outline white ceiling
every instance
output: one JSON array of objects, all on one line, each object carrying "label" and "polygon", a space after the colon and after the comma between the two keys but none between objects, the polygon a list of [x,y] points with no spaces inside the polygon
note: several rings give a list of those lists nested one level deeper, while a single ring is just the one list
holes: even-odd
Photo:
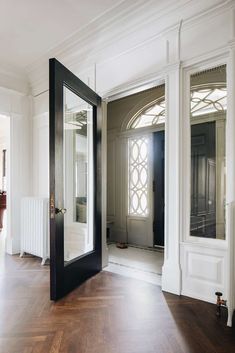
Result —
[{"label": "white ceiling", "polygon": [[[21,69],[26,67],[31,64],[46,52],[66,39],[75,32],[80,30],[112,8],[124,1],[122,0],[0,0],[0,64],[2,68],[9,68]],[[130,3],[130,0],[125,1]]]},{"label": "white ceiling", "polygon": [[[130,29],[136,25],[142,23],[144,16],[150,19],[154,15],[157,19],[154,23],[154,34],[163,27],[169,27],[183,19],[218,3],[223,3],[223,0],[109,0],[0,0],[0,72],[6,72],[14,75],[18,73],[26,78],[31,66],[32,67],[44,57],[48,59],[52,55],[60,58],[61,48],[66,48],[66,44],[73,43],[73,37],[78,44],[77,50],[81,53],[82,47],[88,43],[91,51],[96,49],[91,42],[90,44],[91,39],[87,40],[87,36],[89,31],[95,35],[95,44],[100,43],[101,39],[98,34],[100,30],[102,38],[107,33],[112,40],[114,33],[122,32],[128,34]],[[124,27],[125,22],[129,25],[129,30]],[[82,43],[76,41],[82,37]],[[72,48],[74,52],[74,45]]]}]

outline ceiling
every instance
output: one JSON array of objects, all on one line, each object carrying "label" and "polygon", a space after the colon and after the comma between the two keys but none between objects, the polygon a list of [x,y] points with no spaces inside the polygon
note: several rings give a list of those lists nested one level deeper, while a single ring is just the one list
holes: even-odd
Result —
[{"label": "ceiling", "polygon": [[[43,57],[47,57],[51,53],[59,56],[61,48],[65,48],[70,41],[73,43],[73,38],[83,38],[83,42],[78,44],[78,49],[81,53],[81,46],[89,43],[91,50],[95,50],[92,43],[87,40],[87,35],[92,29],[92,33],[96,35],[96,45],[100,40],[98,34],[100,30],[101,36],[108,33],[113,38],[115,32],[122,32],[128,34],[130,30],[135,27],[136,23],[141,24],[143,20],[144,16],[148,18],[155,14],[157,20],[154,21],[154,33],[161,29],[161,27],[168,27],[193,14],[204,8],[223,2],[222,0],[107,0],[0,0],[0,73],[21,74],[26,77],[29,69]],[[129,29],[125,30],[123,23],[129,24]]]},{"label": "ceiling", "polygon": [[[124,0],[28,0],[0,0],[0,41],[1,45],[0,56],[0,65],[6,69],[14,68],[19,70],[26,67],[31,64],[46,52],[50,50],[55,46],[64,41],[75,32],[80,30],[99,17],[103,15],[108,11],[122,2]],[[127,0],[126,2],[134,2],[131,0]]]}]

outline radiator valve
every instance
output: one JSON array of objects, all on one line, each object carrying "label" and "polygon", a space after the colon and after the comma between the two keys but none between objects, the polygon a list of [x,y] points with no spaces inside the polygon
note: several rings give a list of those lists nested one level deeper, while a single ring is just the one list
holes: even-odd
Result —
[{"label": "radiator valve", "polygon": [[220,292],[216,292],[215,294],[217,297],[217,301],[216,303],[217,307],[216,314],[219,318],[221,315],[221,307],[227,307],[227,301],[221,298],[223,294]]}]

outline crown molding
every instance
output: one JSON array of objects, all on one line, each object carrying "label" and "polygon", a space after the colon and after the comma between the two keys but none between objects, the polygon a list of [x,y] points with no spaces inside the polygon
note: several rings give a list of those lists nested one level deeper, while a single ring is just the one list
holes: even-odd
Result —
[{"label": "crown molding", "polygon": [[75,32],[69,37],[65,40],[52,48],[32,64],[26,67],[26,69],[29,73],[39,66],[40,66],[42,62],[50,57],[67,57],[74,55],[74,51],[78,50],[82,50],[85,45],[89,45],[90,41],[95,39],[98,34],[102,33],[102,38],[99,37],[99,41],[104,41],[105,35],[108,36],[110,35],[110,29],[112,29],[114,25],[122,19],[124,20],[128,13],[134,13],[136,8],[140,8],[147,2],[152,0],[136,0],[136,2],[128,3],[124,0],[113,8],[89,23],[88,25],[79,30]]},{"label": "crown molding", "polygon": [[234,50],[235,48],[235,39],[232,40],[228,42],[228,46],[230,50]]},{"label": "crown molding", "polygon": [[211,19],[228,11],[235,8],[235,0],[224,0],[226,1],[222,1],[216,5],[212,5],[212,6],[205,10],[201,11],[190,18],[185,19],[183,22],[182,31],[187,30],[199,24],[209,18]]},{"label": "crown molding", "polygon": [[[107,12],[104,17],[100,17],[78,32],[74,33],[70,38],[48,52],[36,62],[26,68],[33,95],[37,94],[42,91],[48,89],[48,61],[49,57],[55,57],[62,62],[72,70],[79,67],[79,72],[83,71],[87,68],[104,63],[106,60],[101,58],[103,51],[111,45],[120,41],[128,36],[135,34],[135,40],[132,47],[124,50],[119,53],[108,58],[107,61],[114,59],[162,36],[166,36],[173,32],[178,33],[179,29],[179,22],[171,24],[167,27],[162,28],[158,30],[152,35],[146,32],[146,28],[151,25],[158,22],[162,17],[172,15],[177,12],[190,10],[192,4],[192,0],[173,1],[171,6],[166,6],[158,12],[154,11],[154,0],[138,0],[132,3],[128,7],[124,0],[114,8]],[[193,26],[210,17],[211,18],[232,8],[234,8],[235,4],[235,0],[228,0],[226,1],[221,1],[205,10],[201,10],[194,15],[184,19],[181,31],[184,31]],[[141,33],[145,31],[145,36],[138,37],[137,33]]]}]

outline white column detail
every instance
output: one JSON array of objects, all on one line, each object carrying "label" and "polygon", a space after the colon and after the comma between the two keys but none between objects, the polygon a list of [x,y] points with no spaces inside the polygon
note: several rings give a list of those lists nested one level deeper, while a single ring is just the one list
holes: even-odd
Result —
[{"label": "white column detail", "polygon": [[166,112],[165,135],[165,252],[163,269],[162,274],[162,290],[180,295],[181,291],[181,280],[180,257],[180,193],[180,138],[180,92],[181,72],[180,63],[171,66],[166,77]]}]

